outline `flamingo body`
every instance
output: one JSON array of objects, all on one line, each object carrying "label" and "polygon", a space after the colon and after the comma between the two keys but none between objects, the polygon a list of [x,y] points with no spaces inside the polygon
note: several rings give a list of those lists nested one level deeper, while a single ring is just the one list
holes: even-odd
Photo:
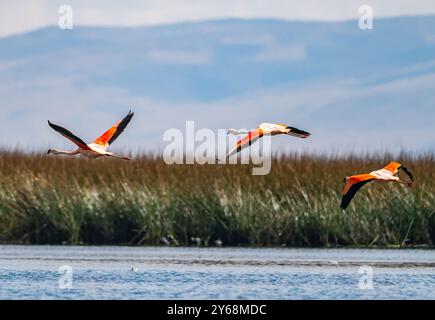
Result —
[{"label": "flamingo body", "polygon": [[308,138],[311,134],[305,131],[283,124],[261,123],[256,129],[247,131],[243,130],[231,129],[227,130],[227,134],[239,135],[240,134],[247,134],[237,141],[232,151],[228,152],[227,159],[233,155],[248,147],[259,139],[265,135],[272,135],[272,136],[284,134],[294,136],[300,138]]},{"label": "flamingo body", "polygon": [[[411,187],[414,183],[414,179],[412,173],[404,166],[397,162],[392,162],[382,169],[374,171],[368,174],[355,175],[345,178],[346,185],[343,192],[343,196],[341,204],[341,209],[346,209],[349,205],[356,194],[362,187],[368,183],[373,181],[386,182],[396,182],[406,184]],[[411,181],[412,182],[404,182],[400,180],[401,179],[395,175],[400,171],[398,170],[403,170],[407,174]]]}]

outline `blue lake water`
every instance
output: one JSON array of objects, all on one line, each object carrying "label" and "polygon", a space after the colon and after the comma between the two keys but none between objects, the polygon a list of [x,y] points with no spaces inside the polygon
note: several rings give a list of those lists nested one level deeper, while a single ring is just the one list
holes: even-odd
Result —
[{"label": "blue lake water", "polygon": [[207,248],[64,246],[0,246],[0,299],[286,299],[435,299],[435,250],[319,249],[287,249]]}]

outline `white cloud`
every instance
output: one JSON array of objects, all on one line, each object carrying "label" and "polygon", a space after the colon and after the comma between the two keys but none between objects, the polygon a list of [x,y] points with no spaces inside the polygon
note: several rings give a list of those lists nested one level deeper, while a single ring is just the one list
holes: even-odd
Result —
[{"label": "white cloud", "polygon": [[305,59],[307,54],[304,45],[278,45],[278,44],[269,47],[265,50],[259,53],[255,56],[253,60],[259,62],[269,62],[288,61],[292,61],[301,60]]},{"label": "white cloud", "polygon": [[255,35],[247,34],[242,35],[236,35],[228,36],[222,39],[220,43],[227,45],[255,45],[261,47],[261,51],[254,56],[252,60],[256,62],[273,62],[304,60],[307,56],[306,47],[302,44],[295,44],[279,43],[276,38],[268,34],[257,34]]},{"label": "white cloud", "polygon": [[431,44],[435,44],[435,33],[431,34],[426,34],[423,38],[426,43]]},{"label": "white cloud", "polygon": [[[431,0],[330,0],[326,1],[316,0],[214,0],[131,0],[127,2],[112,0],[70,0],[66,2],[73,7],[75,25],[102,26],[131,26],[165,24],[187,21],[198,21],[223,18],[271,18],[291,20],[305,20],[338,21],[358,18],[358,8],[363,4],[373,5],[375,18],[409,15],[435,14],[435,1]],[[59,17],[58,10],[59,6],[65,4],[65,0],[16,0],[18,1],[0,1],[0,37],[23,32],[50,25],[57,25]]]},{"label": "white cloud", "polygon": [[212,57],[212,53],[204,50],[196,50],[198,51],[190,50],[166,50],[161,49],[157,50],[152,50],[146,53],[146,58],[152,61],[159,63],[167,64],[188,65],[199,65],[206,64],[211,61]]}]

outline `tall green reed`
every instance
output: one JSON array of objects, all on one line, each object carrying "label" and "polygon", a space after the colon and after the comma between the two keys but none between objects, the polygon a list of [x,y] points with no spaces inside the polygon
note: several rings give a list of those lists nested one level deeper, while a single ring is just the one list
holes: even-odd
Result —
[{"label": "tall green reed", "polygon": [[53,158],[44,155],[2,151],[0,155],[0,241],[6,243],[40,243],[157,245],[163,236],[176,245],[192,244],[192,238],[200,238],[203,245],[212,245],[219,238],[225,245],[286,246],[338,246],[400,245],[405,242],[415,244],[433,245],[435,238],[435,157],[431,154],[416,156],[403,154],[396,158],[414,171],[418,183],[413,190],[396,184],[372,184],[362,189],[346,212],[339,209],[344,176],[367,172],[380,168],[392,159],[391,155],[340,156],[290,155],[275,156],[271,173],[265,176],[252,176],[250,165],[167,165],[155,155],[144,155],[130,162],[111,159]]}]

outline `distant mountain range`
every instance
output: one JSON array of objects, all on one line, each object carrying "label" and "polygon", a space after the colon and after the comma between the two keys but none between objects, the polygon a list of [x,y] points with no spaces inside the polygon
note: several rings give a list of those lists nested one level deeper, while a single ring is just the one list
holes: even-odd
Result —
[{"label": "distant mountain range", "polygon": [[266,121],[288,122],[313,132],[311,143],[279,138],[277,143],[284,147],[325,151],[336,150],[397,150],[403,148],[408,150],[435,149],[435,17],[424,16],[374,20],[374,30],[359,30],[357,21],[333,23],[319,22],[294,22],[271,20],[226,20],[135,28],[105,28],[77,27],[70,31],[51,27],[20,35],[0,39],[0,116],[2,123],[0,143],[4,146],[43,147],[54,143],[67,145],[45,126],[48,118],[83,133],[84,138],[89,140],[133,107],[138,112],[129,133],[120,139],[120,144],[135,149],[139,147],[146,149],[162,146],[161,137],[165,128],[183,126],[185,120],[196,120],[199,128],[251,127]]}]

